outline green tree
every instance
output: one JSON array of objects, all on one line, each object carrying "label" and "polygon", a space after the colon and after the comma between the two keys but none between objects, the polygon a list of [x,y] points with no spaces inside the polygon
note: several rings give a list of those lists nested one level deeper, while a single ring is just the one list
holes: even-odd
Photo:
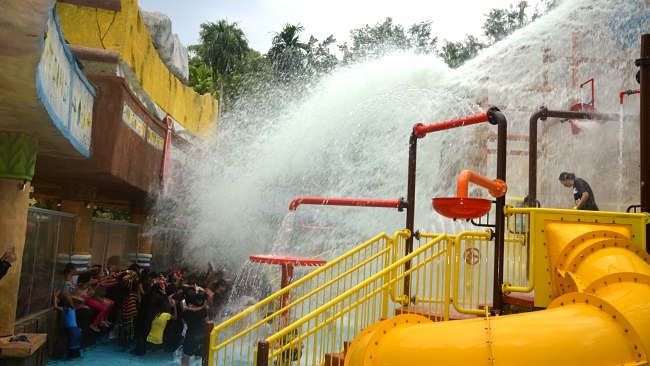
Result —
[{"label": "green tree", "polygon": [[522,1],[517,9],[511,6],[509,9],[492,8],[487,15],[485,13],[486,19],[482,28],[484,31],[483,35],[487,38],[489,45],[493,44],[497,42],[511,34],[516,30],[521,28],[528,24],[528,20],[524,10],[527,6],[525,1]]},{"label": "green tree", "polygon": [[562,0],[542,0],[536,5],[534,13],[532,16],[532,20],[530,21],[534,21],[536,20],[543,15],[556,8],[560,4]]},{"label": "green tree", "polygon": [[380,58],[389,52],[400,50],[404,51],[410,48],[410,42],[402,26],[393,24],[393,19],[389,17],[382,23],[378,23],[372,27],[366,24],[363,28],[355,29],[350,32],[350,37],[352,41],[352,46],[348,47],[347,42],[338,47],[343,54],[343,59],[344,63]]},{"label": "green tree", "polygon": [[438,37],[431,38],[431,25],[434,23],[431,21],[426,21],[420,23],[414,24],[408,31],[410,43],[416,54],[431,54],[436,52],[437,43]]},{"label": "green tree", "polygon": [[310,45],[300,41],[299,35],[305,28],[299,25],[292,25],[287,23],[284,28],[280,33],[276,33],[272,41],[272,45],[267,54],[267,56],[273,65],[278,76],[282,80],[288,80],[293,77],[303,74],[307,65],[307,56],[310,51]]},{"label": "green tree", "polygon": [[203,64],[198,65],[198,67],[190,64],[189,67],[189,79],[188,86],[192,87],[196,92],[202,95],[208,93],[213,95],[215,91],[214,84],[215,84],[212,77],[212,71],[207,65]]},{"label": "green tree", "polygon": [[329,47],[333,45],[336,41],[332,34],[321,43],[318,43],[318,41],[315,37],[311,36],[308,44],[309,46],[309,51],[307,55],[307,64],[312,75],[318,75],[327,73],[333,70],[337,66],[339,62],[336,56],[330,53]]},{"label": "green tree", "polygon": [[438,54],[449,67],[454,69],[459,67],[467,61],[475,57],[481,49],[482,50],[487,46],[477,38],[467,34],[465,40],[462,42],[450,42],[444,39],[444,44]]},{"label": "green tree", "polygon": [[414,24],[407,32],[400,24],[393,24],[393,19],[389,17],[382,23],[378,23],[373,26],[366,25],[362,28],[357,29],[350,31],[350,35],[352,42],[352,47],[345,43],[338,47],[343,54],[343,62],[348,63],[370,59],[377,59],[391,52],[398,51],[407,51],[411,50],[417,54],[431,54],[436,52],[437,41],[437,37],[431,38],[431,29],[432,21],[427,21]]},{"label": "green tree", "polygon": [[232,77],[234,69],[238,61],[246,57],[250,50],[247,40],[242,30],[237,26],[239,22],[228,23],[228,20],[220,20],[216,23],[209,22],[200,24],[201,30],[199,33],[201,44],[196,49],[201,60],[212,68],[213,80],[216,76],[219,86],[219,113],[220,117],[223,110],[224,96],[224,87],[227,81]]}]

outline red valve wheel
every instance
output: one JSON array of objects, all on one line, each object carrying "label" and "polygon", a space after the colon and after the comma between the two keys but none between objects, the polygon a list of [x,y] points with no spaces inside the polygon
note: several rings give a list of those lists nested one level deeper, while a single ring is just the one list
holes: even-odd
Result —
[{"label": "red valve wheel", "polygon": [[478,248],[467,248],[464,255],[465,261],[467,264],[474,265],[478,264],[480,261],[480,252]]}]

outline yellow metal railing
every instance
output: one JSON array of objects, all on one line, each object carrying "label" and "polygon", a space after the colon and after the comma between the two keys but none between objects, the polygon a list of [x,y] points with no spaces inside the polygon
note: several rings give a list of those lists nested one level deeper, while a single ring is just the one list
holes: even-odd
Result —
[{"label": "yellow metal railing", "polygon": [[[550,303],[553,297],[550,276],[553,270],[547,259],[546,235],[544,231],[545,223],[557,221],[572,222],[578,225],[587,225],[596,224],[601,225],[614,224],[628,228],[631,241],[645,249],[646,238],[645,229],[650,216],[646,213],[633,213],[598,211],[569,210],[538,208],[513,208],[506,205],[504,212],[508,220],[506,238],[506,246],[510,243],[515,246],[511,250],[511,260],[505,269],[504,283],[502,287],[503,292],[507,294],[511,292],[530,292],[534,289],[534,298],[535,306],[544,307]],[[524,240],[521,246],[517,247],[514,242]]]},{"label": "yellow metal railing", "polygon": [[[490,286],[491,282],[490,263],[493,253],[493,249],[490,243],[492,234],[488,232],[463,232],[457,235],[449,235],[450,241],[438,243],[437,256],[431,259],[426,269],[414,284],[418,290],[419,295],[411,298],[417,312],[427,314],[434,320],[449,320],[451,308],[459,313],[481,315],[485,312],[482,308],[489,304]],[[420,232],[420,246],[425,246],[442,235],[424,233]],[[459,314],[452,314],[452,318],[456,318]]]},{"label": "yellow metal railing", "polygon": [[493,280],[491,262],[494,255],[494,243],[492,239],[492,232],[462,232],[454,237],[453,254],[453,283],[454,287],[453,291],[452,304],[455,310],[462,314],[484,315],[486,307],[491,306],[491,291]]},{"label": "yellow metal railing", "polygon": [[[258,341],[269,337],[289,325],[291,319],[300,319],[314,312],[321,304],[329,302],[350,288],[389,266],[391,259],[391,248],[392,238],[385,234],[380,234],[343,255],[240,313],[214,328],[211,334],[209,358],[209,365],[250,365],[254,363],[256,346]],[[340,349],[343,344],[341,339],[335,335],[343,331],[337,328],[337,324],[330,323],[327,327],[319,326],[313,339],[319,349]],[[321,320],[331,316],[327,313],[318,313],[318,317],[311,319],[312,325],[323,324]],[[280,299],[288,292],[291,302],[282,308]],[[354,329],[360,329],[365,323],[354,324]]]},{"label": "yellow metal railing", "polygon": [[645,230],[649,217],[647,213],[632,213],[597,211],[569,210],[538,208],[514,208],[507,206],[503,209],[507,219],[505,236],[504,281],[502,289],[505,294],[513,292],[531,292],[535,288],[535,306],[547,306],[552,298],[549,275],[552,271],[546,257],[546,236],[544,232],[544,226],[546,222],[560,221],[573,222],[580,225],[599,224],[614,224],[627,226],[630,233],[630,239],[636,244],[644,248],[646,239]]},{"label": "yellow metal railing", "polygon": [[504,273],[502,289],[504,294],[508,295],[512,292],[522,292],[527,293],[532,291],[534,287],[535,252],[531,250],[530,239],[530,225],[531,209],[527,208],[515,209],[506,205],[506,229],[504,235]]},{"label": "yellow metal railing", "polygon": [[[267,339],[271,346],[268,355],[268,365],[318,365],[324,363],[324,355],[343,351],[345,341],[351,341],[364,329],[394,314],[417,313],[436,321],[449,320],[453,297],[458,299],[460,310],[468,313],[485,314],[479,307],[487,302],[489,245],[491,233],[465,232],[455,236],[427,234],[420,234],[421,245],[411,253],[398,259],[385,268],[353,286],[343,293],[322,305],[312,313],[296,321]],[[323,347],[323,342],[318,340],[319,331],[334,327],[328,347]],[[393,239],[393,247],[399,247],[399,243],[407,239],[410,234],[406,231],[396,233]],[[409,280],[409,297],[403,294],[405,278]],[[462,255],[468,248],[472,254],[467,263]],[[479,260],[473,258],[474,248],[479,250]],[[462,285],[452,286],[452,280],[458,280]],[[334,356],[329,365],[337,365]],[[388,297],[398,300],[390,304]],[[411,268],[404,269],[408,262]],[[399,253],[392,256],[400,257]]]}]

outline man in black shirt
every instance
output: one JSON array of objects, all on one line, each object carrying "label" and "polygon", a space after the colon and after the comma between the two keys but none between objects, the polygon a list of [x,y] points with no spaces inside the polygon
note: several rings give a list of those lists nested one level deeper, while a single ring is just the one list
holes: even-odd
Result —
[{"label": "man in black shirt", "polygon": [[596,204],[594,195],[588,183],[584,180],[580,178],[576,178],[574,173],[561,172],[559,179],[560,181],[566,188],[573,188],[574,200],[575,200],[573,209],[580,210],[587,210],[600,211]]}]

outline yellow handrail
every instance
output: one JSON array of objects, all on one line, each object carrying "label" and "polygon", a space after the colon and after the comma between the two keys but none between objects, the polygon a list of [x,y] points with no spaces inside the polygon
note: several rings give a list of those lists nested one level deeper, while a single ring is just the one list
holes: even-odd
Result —
[{"label": "yellow handrail", "polygon": [[[503,295],[508,295],[513,292],[529,293],[534,289],[535,281],[535,251],[530,249],[530,243],[528,243],[531,227],[531,208],[525,208],[513,209],[511,206],[505,206],[504,211],[507,220],[506,227],[505,240],[506,244],[510,244],[506,250],[506,256],[504,272],[504,282],[501,286]],[[512,284],[516,281],[523,284],[527,283],[527,286]],[[525,245],[528,253],[522,252]],[[525,281],[522,279],[525,275]]]},{"label": "yellow handrail", "polygon": [[[485,310],[477,308],[480,306],[479,302],[481,295],[481,287],[483,291],[483,306],[487,306],[488,278],[489,274],[487,273],[489,266],[487,266],[488,252],[487,243],[483,249],[485,255],[481,256],[481,250],[477,249],[473,246],[465,249],[470,252],[462,251],[461,244],[466,238],[478,238],[488,242],[491,238],[493,234],[489,231],[485,232],[466,232],[458,233],[454,239],[453,248],[454,246],[454,291],[451,303],[456,311],[466,314],[483,315]],[[472,283],[476,282],[478,286],[474,286],[470,289],[466,289],[463,293],[465,299],[467,298],[466,293],[471,292],[469,300],[470,308],[461,306],[460,298],[461,294],[460,288],[461,276],[460,272],[461,266],[466,268],[470,265],[477,265],[483,263],[487,265],[480,265],[476,271],[476,281],[474,281],[474,273],[471,273],[467,276],[463,276],[463,278],[468,277]],[[468,262],[468,258],[464,257],[464,261],[466,265],[461,265],[461,253],[468,253],[471,255]],[[478,291],[476,300],[472,295],[475,287]],[[484,277],[484,281],[481,280],[482,271],[485,271]],[[485,257],[482,262],[481,257]],[[476,259],[477,263],[472,262]],[[470,307],[474,304],[475,308]]]},{"label": "yellow handrail", "polygon": [[[328,263],[302,278],[214,328],[211,334],[211,343],[208,362],[213,363],[219,352],[223,352],[223,357],[234,360],[238,357],[252,362],[254,354],[248,349],[244,349],[245,344],[250,344],[257,341],[261,332],[259,328],[270,322],[273,331],[280,328],[279,318],[288,311],[298,315],[298,309],[305,313],[311,312],[312,303],[317,301],[310,301],[310,296],[326,298],[338,295],[342,287],[364,278],[360,277],[369,275],[371,267],[375,266],[388,267],[390,255],[392,240],[387,234],[382,233],[348,252],[344,255]],[[304,294],[280,309],[277,300],[284,294],[290,292],[300,292]],[[313,288],[315,282],[319,282],[317,288]],[[237,342],[242,343],[237,350]],[[324,281],[316,281],[323,277]],[[378,249],[380,243],[384,244]]]},{"label": "yellow handrail", "polygon": [[[421,262],[396,276],[392,276],[388,282],[383,281],[389,273],[397,273],[396,270],[428,250],[442,240],[448,240],[449,236],[442,234],[436,239],[428,243],[357,284],[348,290],[334,298],[324,303],[311,313],[295,321],[285,328],[266,339],[270,345],[274,345],[269,355],[269,360],[273,359],[278,364],[292,360],[296,352],[302,354],[300,345],[323,328],[338,321],[342,324],[344,316],[359,308],[367,315],[363,324],[358,324],[364,327],[380,320],[377,314],[367,314],[373,309],[361,307],[376,303],[380,306],[384,303],[381,298],[376,300],[377,296],[385,295],[389,287],[402,280],[406,275],[410,275],[418,268],[422,266]],[[317,323],[313,321],[331,309],[337,309],[331,315]],[[312,352],[312,359],[304,364],[318,364],[321,360],[317,359],[315,352]],[[362,330],[355,327],[354,331],[348,335],[348,340],[353,339],[355,334]],[[298,365],[302,364],[302,358],[298,358]],[[401,235],[409,235],[408,231],[404,231]],[[355,326],[359,323],[359,319],[355,319]],[[301,332],[304,325],[305,331]]]}]

